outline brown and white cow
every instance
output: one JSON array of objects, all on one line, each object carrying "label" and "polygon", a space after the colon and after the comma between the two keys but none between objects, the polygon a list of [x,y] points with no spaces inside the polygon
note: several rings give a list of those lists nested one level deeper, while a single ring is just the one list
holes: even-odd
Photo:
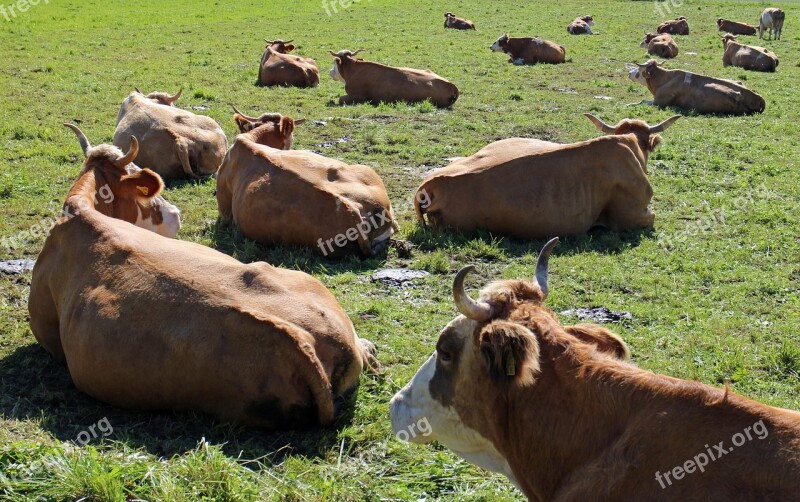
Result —
[{"label": "brown and white cow", "polygon": [[631,68],[629,78],[647,87],[654,97],[652,104],[661,107],[676,107],[708,114],[724,114],[737,115],[764,112],[765,100],[759,95],[745,87],[739,82],[696,74],[681,70],[668,70],[661,67],[657,61],[651,60]]},{"label": "brown and white cow", "polygon": [[687,18],[684,15],[673,20],[666,21],[657,27],[657,33],[667,33],[673,35],[689,35],[689,27]]},{"label": "brown and white cow", "polygon": [[758,32],[756,27],[747,23],[732,21],[720,18],[717,21],[718,30],[723,32],[730,33],[734,35],[754,35]]},{"label": "brown and white cow", "polygon": [[490,48],[492,51],[505,53],[510,56],[509,62],[518,65],[542,63],[559,64],[565,61],[565,48],[553,42],[535,37],[519,37],[511,38],[506,34],[502,34]]},{"label": "brown and white cow", "polygon": [[[244,264],[227,255],[199,244],[165,238],[99,212],[93,203],[98,182],[95,170],[87,170],[71,189],[64,204],[65,216],[52,228],[33,270],[28,306],[31,330],[39,343],[58,360],[65,361],[76,388],[97,399],[124,408],[152,410],[192,410],[258,427],[299,427],[333,422],[336,399],[355,388],[363,368],[378,368],[372,344],[357,337],[350,319],[324,285],[306,273],[276,268],[262,262]],[[146,169],[129,176],[116,190],[141,192],[140,196],[151,199],[158,196],[162,180]],[[115,162],[119,168],[135,156],[135,139],[131,151]]]},{"label": "brown and white cow", "polygon": [[762,13],[759,20],[759,38],[763,38],[763,34],[768,28],[770,31],[768,39],[772,39],[773,32],[776,40],[780,40],[783,25],[785,17],[785,13],[779,8],[767,8]]},{"label": "brown and white cow", "polygon": [[418,102],[429,100],[437,107],[445,108],[454,104],[459,96],[459,90],[455,85],[431,71],[400,67],[392,67],[354,57],[365,49],[360,49],[354,52],[349,50],[342,50],[337,53],[329,51],[334,59],[330,74],[333,79],[344,83],[346,95],[339,98],[339,104],[347,104],[368,102],[374,104],[382,102]]},{"label": "brown and white cow", "polygon": [[415,208],[418,221],[433,228],[450,227],[467,232],[483,229],[493,233],[525,239],[534,239],[557,235],[580,234],[600,225],[614,231],[652,227],[655,216],[647,207],[654,193],[647,177],[647,158],[661,141],[659,134],[681,116],[677,115],[653,127],[640,120],[623,119],[614,127],[591,115],[585,114],[606,136],[572,144],[560,144],[533,139],[513,138],[492,143],[476,153],[430,173],[418,189],[415,198]]},{"label": "brown and white cow", "polygon": [[131,136],[136,136],[139,141],[138,163],[155,171],[165,179],[171,179],[183,177],[200,178],[213,175],[221,163],[227,149],[227,139],[224,132],[213,118],[196,114],[174,107],[172,103],[180,94],[173,97],[168,107],[157,99],[145,96],[140,92],[134,91],[124,101],[120,109],[113,141],[114,145],[123,150],[129,148]]},{"label": "brown and white cow", "polygon": [[246,237],[268,244],[280,243],[307,246],[327,257],[340,257],[354,252],[371,257],[386,247],[392,234],[398,229],[389,198],[381,178],[368,166],[348,164],[307,151],[290,151],[295,121],[290,117],[277,114],[265,114],[258,118],[249,117],[237,112],[234,118],[242,132],[236,139],[218,172],[216,193],[220,217],[225,220],[233,220]]},{"label": "brown and white cow", "polygon": [[444,28],[448,28],[462,30],[476,30],[475,24],[470,20],[457,17],[451,12],[447,12],[444,14],[445,18]]},{"label": "brown and white cow", "polygon": [[94,208],[106,216],[123,220],[166,237],[175,237],[180,229],[180,210],[175,206],[167,202],[160,193],[163,188],[163,182],[157,174],[148,169],[141,169],[133,163],[138,153],[138,142],[133,137],[131,148],[127,156],[115,146],[104,144],[93,147],[80,128],[72,124],[63,124],[74,132],[78,139],[85,158],[79,179],[91,180],[95,187]]},{"label": "brown and white cow", "polygon": [[655,374],[627,363],[624,341],[601,327],[564,326],[544,303],[548,295],[548,255],[558,239],[553,239],[541,251],[533,280],[507,280],[490,283],[475,301],[465,292],[464,278],[474,267],[464,267],[453,282],[453,298],[460,314],[441,331],[433,354],[391,402],[391,420],[396,437],[418,443],[437,441],[474,465],[506,475],[531,501],[645,501],[709,500],[732,501],[796,501],[800,490],[800,412],[768,406],[702,383]]},{"label": "brown and white cow", "polygon": [[319,85],[319,71],[316,61],[311,58],[300,57],[288,54],[296,48],[291,44],[292,40],[287,41],[279,40],[271,41],[264,39],[267,44],[260,63],[258,79],[256,84],[260,86],[275,86],[314,87]]},{"label": "brown and white cow", "polygon": [[594,24],[593,17],[591,16],[583,16],[577,18],[570,23],[567,27],[567,32],[574,35],[589,34],[589,35],[593,34],[591,28]]},{"label": "brown and white cow", "polygon": [[640,47],[647,48],[649,54],[668,59],[677,57],[679,50],[677,45],[671,35],[667,34],[658,34],[646,33]]},{"label": "brown and white cow", "polygon": [[730,34],[726,34],[722,39],[724,50],[723,59],[723,66],[734,66],[743,68],[747,70],[767,72],[775,72],[779,63],[777,56],[774,53],[763,47],[745,45],[736,41],[736,37]]}]

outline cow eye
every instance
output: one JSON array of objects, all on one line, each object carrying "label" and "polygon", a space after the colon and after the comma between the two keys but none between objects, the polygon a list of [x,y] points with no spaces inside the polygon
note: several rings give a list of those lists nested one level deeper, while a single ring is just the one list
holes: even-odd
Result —
[{"label": "cow eye", "polygon": [[450,362],[452,359],[452,355],[448,352],[445,350],[441,348],[437,348],[438,358],[440,361],[445,362]]}]

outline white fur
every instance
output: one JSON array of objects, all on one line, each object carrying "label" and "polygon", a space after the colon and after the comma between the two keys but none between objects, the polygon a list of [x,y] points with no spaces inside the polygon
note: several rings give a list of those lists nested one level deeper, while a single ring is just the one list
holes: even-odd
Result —
[{"label": "white fur", "polygon": [[342,82],[343,84],[346,83],[344,78],[342,77],[340,72],[338,63],[334,60],[333,66],[330,71],[330,75],[332,78],[334,80]]}]

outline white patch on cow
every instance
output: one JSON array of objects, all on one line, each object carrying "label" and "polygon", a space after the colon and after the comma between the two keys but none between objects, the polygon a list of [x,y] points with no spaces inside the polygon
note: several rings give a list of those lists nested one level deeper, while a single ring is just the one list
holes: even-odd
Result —
[{"label": "white patch on cow", "polygon": [[338,63],[334,60],[333,66],[330,71],[330,75],[332,78],[334,80],[342,82],[343,84],[346,83],[344,78],[342,77],[340,72]]},{"label": "white patch on cow", "polygon": [[503,50],[500,45],[500,39],[498,39],[490,48],[492,51],[497,52],[503,52]]},{"label": "white patch on cow", "polygon": [[647,84],[646,80],[639,68],[638,67],[632,69],[629,73],[629,78],[634,81],[642,85],[646,86]]},{"label": "white patch on cow", "polygon": [[177,234],[180,228],[180,210],[175,206],[167,202],[161,197],[161,204],[154,205],[153,209],[156,210],[160,209],[163,219],[162,223],[158,225],[154,223],[152,218],[145,219],[139,203],[136,204],[137,210],[137,219],[134,224],[138,227],[155,232],[160,235],[170,238],[174,238]]},{"label": "white patch on cow", "polygon": [[513,60],[513,64],[516,65],[524,65],[525,63],[525,62],[524,58],[517,58]]},{"label": "white patch on cow", "polygon": [[[444,406],[430,395],[430,383],[436,371],[436,354],[434,353],[422,366],[407,385],[392,398],[390,410],[393,430],[396,436],[415,443],[426,443],[436,440],[467,461],[487,470],[504,474],[516,485],[516,480],[506,459],[501,455],[490,441],[479,433],[465,425],[454,408]],[[462,316],[458,316],[447,327],[454,328],[460,333],[472,333],[477,323]],[[429,435],[414,434],[414,425],[425,422],[429,424]]]}]

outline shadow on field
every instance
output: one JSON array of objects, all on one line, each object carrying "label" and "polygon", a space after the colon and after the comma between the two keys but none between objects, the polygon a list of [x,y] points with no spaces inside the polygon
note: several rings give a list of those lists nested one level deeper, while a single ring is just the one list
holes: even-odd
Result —
[{"label": "shadow on field", "polygon": [[[123,410],[100,402],[79,391],[72,383],[66,364],[58,363],[40,345],[28,345],[17,349],[10,355],[0,360],[0,415],[7,419],[31,420],[61,441],[76,441],[80,433],[88,431],[105,418],[112,429],[106,426],[102,429],[111,432],[105,439],[125,444],[132,449],[143,449],[152,454],[168,458],[195,448],[202,437],[210,444],[219,444],[227,456],[278,463],[288,456],[323,457],[337,442],[337,431],[352,423],[357,392],[352,393],[341,402],[335,423],[330,427],[295,431],[267,431],[226,423],[219,423],[204,415],[188,412],[140,412]],[[88,443],[97,446],[104,438],[96,426],[96,433]]]}]

